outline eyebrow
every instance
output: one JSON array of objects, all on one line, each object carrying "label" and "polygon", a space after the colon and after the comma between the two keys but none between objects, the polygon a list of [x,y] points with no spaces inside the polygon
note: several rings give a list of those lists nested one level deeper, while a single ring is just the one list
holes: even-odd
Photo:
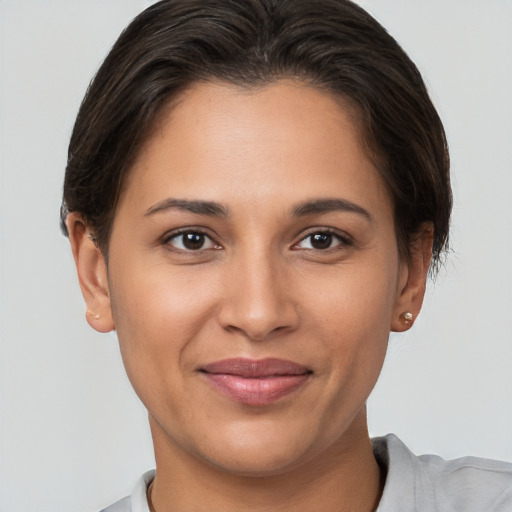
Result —
[{"label": "eyebrow", "polygon": [[[145,216],[149,216],[170,210],[176,209],[200,215],[223,217],[227,217],[227,209],[220,204],[212,201],[190,200],[172,198],[168,198],[159,202],[152,206],[146,211]],[[356,213],[365,216],[369,221],[373,220],[371,214],[364,208],[348,200],[337,198],[321,198],[307,201],[299,204],[294,207],[291,212],[293,217],[300,217],[315,214],[319,214],[337,211]]]},{"label": "eyebrow", "polygon": [[316,199],[307,201],[299,204],[292,209],[292,216],[299,217],[315,214],[319,214],[339,211],[344,212],[350,212],[359,214],[365,217],[371,222],[373,219],[370,213],[362,207],[348,200],[339,198],[324,198],[320,199]]},{"label": "eyebrow", "polygon": [[170,210],[180,210],[196,214],[219,217],[225,217],[227,214],[227,209],[218,203],[210,201],[177,199],[173,198],[168,198],[159,202],[152,206],[146,211],[145,216],[149,216]]}]

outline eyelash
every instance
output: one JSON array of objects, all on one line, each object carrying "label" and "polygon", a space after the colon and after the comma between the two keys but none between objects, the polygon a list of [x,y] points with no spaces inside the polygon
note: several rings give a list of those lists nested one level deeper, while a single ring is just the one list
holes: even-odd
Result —
[{"label": "eyelash", "polygon": [[336,250],[341,248],[339,247],[350,247],[354,245],[354,241],[349,235],[345,234],[343,235],[338,232],[328,228],[322,229],[316,229],[309,232],[306,236],[302,237],[299,243],[293,245],[292,249],[300,249],[299,245],[306,240],[311,238],[316,235],[321,235],[330,237],[330,240],[332,244],[332,239],[336,239],[338,242],[335,246],[322,249],[314,248],[316,247],[304,248],[306,250],[320,252],[326,252]]},{"label": "eyelash", "polygon": [[[206,250],[217,250],[223,248],[214,241],[212,237],[202,230],[195,228],[186,228],[172,233],[164,237],[162,241],[163,245],[170,246],[176,251],[186,253],[199,253]],[[204,241],[205,243],[208,239],[213,246],[206,248],[201,247],[197,249],[192,249],[185,247],[183,237],[186,235],[194,235],[204,237]],[[182,236],[182,240],[181,245],[184,247],[173,247],[171,242],[174,240],[178,240]]]},{"label": "eyelash", "polygon": [[[222,249],[221,245],[216,243],[211,236],[201,229],[187,228],[172,233],[164,238],[162,244],[171,247],[176,251],[184,253],[200,253],[207,250],[217,250]],[[301,238],[298,243],[294,244],[291,248],[293,250],[301,250],[300,245],[309,238],[311,247],[301,248],[304,250],[313,251],[321,253],[336,250],[342,247],[349,247],[354,245],[354,241],[350,236],[341,234],[328,228],[316,229]],[[185,246],[184,239],[182,238],[181,247],[173,246],[171,242],[177,240],[186,235],[194,235],[202,238],[202,242],[201,247],[195,249]],[[329,242],[329,246],[325,248],[314,248],[311,239],[316,235],[326,236]],[[203,246],[207,240],[214,246],[205,248]],[[333,239],[338,242],[335,246],[331,246]]]}]

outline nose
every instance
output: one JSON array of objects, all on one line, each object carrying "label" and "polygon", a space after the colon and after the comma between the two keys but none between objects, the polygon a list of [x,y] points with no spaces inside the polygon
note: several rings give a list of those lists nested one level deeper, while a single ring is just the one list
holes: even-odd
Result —
[{"label": "nose", "polygon": [[241,333],[250,340],[260,341],[267,339],[275,334],[293,331],[299,323],[298,305],[294,299],[292,279],[284,261],[278,261],[267,254],[259,254],[251,253],[232,262],[229,269],[229,274],[225,281],[223,300],[220,306],[218,316],[221,326],[228,331]]}]

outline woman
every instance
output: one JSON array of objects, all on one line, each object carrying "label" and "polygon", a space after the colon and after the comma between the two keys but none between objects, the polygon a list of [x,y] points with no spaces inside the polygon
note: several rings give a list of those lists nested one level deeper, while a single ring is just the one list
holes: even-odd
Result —
[{"label": "woman", "polygon": [[70,238],[90,325],[101,333],[116,329],[127,374],[149,413],[157,470],[144,476],[132,495],[106,510],[113,511],[234,510],[372,511],[403,510],[509,510],[512,503],[512,468],[504,463],[468,458],[449,463],[435,457],[415,458],[395,436],[370,441],[367,428],[365,402],[378,377],[385,355],[389,332],[409,330],[420,311],[429,269],[435,269],[446,247],[451,206],[447,148],[443,128],[415,66],[379,24],[352,2],[332,0],[162,1],[139,15],[120,37],[97,74],[80,109],[71,140],[61,219]]}]

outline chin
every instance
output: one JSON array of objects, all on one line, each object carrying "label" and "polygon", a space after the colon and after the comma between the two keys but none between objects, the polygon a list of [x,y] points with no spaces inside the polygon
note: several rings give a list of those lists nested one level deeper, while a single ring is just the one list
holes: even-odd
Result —
[{"label": "chin", "polygon": [[226,430],[223,436],[215,436],[215,439],[209,439],[200,456],[212,466],[235,475],[251,477],[262,477],[279,475],[299,466],[313,456],[314,448],[307,434],[307,428],[302,432],[298,429],[294,431],[289,428],[284,429],[269,422],[260,422],[256,421],[251,425],[247,425],[242,428],[230,428]]},{"label": "chin", "polygon": [[300,466],[303,459],[303,454],[292,451],[277,450],[273,447],[271,452],[268,451],[268,445],[263,448],[249,450],[238,447],[232,450],[230,456],[210,456],[206,461],[215,468],[230,474],[242,477],[271,477],[286,473],[296,467]]}]

